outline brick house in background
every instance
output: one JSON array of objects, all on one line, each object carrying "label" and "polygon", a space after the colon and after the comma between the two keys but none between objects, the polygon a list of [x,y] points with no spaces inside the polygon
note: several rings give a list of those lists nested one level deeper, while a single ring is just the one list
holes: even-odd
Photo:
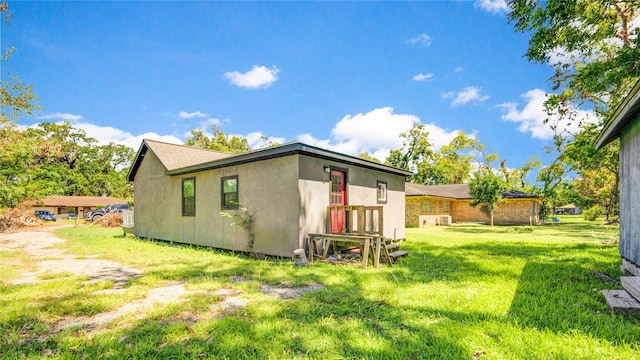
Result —
[{"label": "brick house in background", "polygon": [[[406,205],[406,227],[422,227],[432,225],[448,225],[452,223],[475,222],[488,222],[486,216],[480,211],[480,207],[474,207],[469,204],[473,198],[470,193],[468,184],[432,185],[424,185],[405,183]],[[541,200],[538,195],[512,190],[501,195],[506,201],[498,204],[498,208],[494,213],[494,223],[506,225],[532,225],[539,224],[539,208]]]},{"label": "brick house in background", "polygon": [[31,206],[34,210],[50,210],[60,218],[63,219],[69,218],[69,216],[78,216],[79,218],[83,218],[85,212],[101,207],[112,204],[123,204],[127,201],[118,198],[112,197],[82,196],[51,196],[33,201],[29,201],[27,204]]}]

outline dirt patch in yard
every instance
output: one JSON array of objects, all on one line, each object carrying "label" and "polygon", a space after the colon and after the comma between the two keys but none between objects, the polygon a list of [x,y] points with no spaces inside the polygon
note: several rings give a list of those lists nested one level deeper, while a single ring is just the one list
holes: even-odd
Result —
[{"label": "dirt patch in yard", "polygon": [[31,284],[48,281],[42,277],[48,274],[67,273],[92,278],[88,283],[109,280],[114,282],[117,289],[126,285],[131,279],[140,275],[141,271],[126,266],[117,262],[102,259],[80,258],[72,254],[68,254],[62,249],[53,247],[66,241],[55,236],[49,231],[45,229],[40,229],[35,231],[23,231],[0,234],[0,250],[11,251],[22,251],[28,254],[32,261],[36,262],[37,268],[34,272],[23,273],[21,278],[11,282],[12,285],[25,284]]},{"label": "dirt patch in yard", "polygon": [[[97,291],[91,295],[97,296],[126,291],[126,285],[133,279],[142,275],[142,271],[114,261],[87,257],[81,258],[54,247],[66,241],[57,237],[50,232],[50,228],[40,228],[36,230],[0,233],[0,251],[23,251],[35,265],[36,270],[23,273],[20,278],[12,281],[10,285],[31,284],[48,281],[47,276],[62,273],[69,273],[90,278],[86,283],[105,281],[113,281],[114,288]],[[80,327],[88,332],[100,331],[106,327],[108,323],[122,316],[134,314],[133,319],[143,319],[154,306],[184,301],[188,294],[203,293],[215,296],[221,299],[211,306],[208,313],[201,316],[208,318],[220,318],[236,310],[247,306],[249,299],[241,296],[242,290],[224,288],[213,291],[193,290],[186,289],[184,282],[176,282],[150,290],[144,298],[127,304],[115,310],[90,316],[71,317],[62,319],[53,326],[53,331],[57,332],[74,327]],[[323,285],[317,284],[301,287],[294,287],[284,283],[276,286],[264,285],[260,286],[260,291],[269,296],[294,300],[306,292],[319,290]],[[196,322],[201,318],[188,313],[172,321]],[[251,279],[240,277],[228,277],[233,282],[251,281]]]}]

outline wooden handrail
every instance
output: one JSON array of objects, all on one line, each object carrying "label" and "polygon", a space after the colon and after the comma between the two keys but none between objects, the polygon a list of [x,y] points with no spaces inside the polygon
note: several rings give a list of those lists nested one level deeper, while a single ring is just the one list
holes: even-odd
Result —
[{"label": "wooden handrail", "polygon": [[[326,232],[329,234],[359,234],[378,235],[383,236],[384,232],[383,225],[383,206],[347,205],[330,205],[327,207],[326,224]],[[342,230],[337,226],[337,222],[342,224]]]}]

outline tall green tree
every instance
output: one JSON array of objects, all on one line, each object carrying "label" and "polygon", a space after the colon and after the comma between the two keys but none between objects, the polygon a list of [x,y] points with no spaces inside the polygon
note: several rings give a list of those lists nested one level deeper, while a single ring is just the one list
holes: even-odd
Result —
[{"label": "tall green tree", "polygon": [[113,196],[125,199],[132,197],[132,188],[126,181],[126,176],[135,152],[126,146],[114,144],[99,145],[96,139],[87,136],[85,132],[74,128],[68,123],[57,124],[53,123],[41,123],[34,127],[30,127],[23,130],[14,129],[14,144],[7,144],[1,139],[2,146],[13,147],[13,152],[0,152],[0,179],[4,186],[0,187],[0,207],[13,207],[23,200],[40,198],[51,195]]},{"label": "tall green tree", "polygon": [[[215,123],[212,127],[213,133],[211,137],[203,133],[201,129],[192,130],[184,145],[198,147],[223,152],[238,154],[250,150],[249,144],[247,139],[241,136],[231,135],[224,133]],[[270,143],[269,146],[273,146],[275,144]]]},{"label": "tall green tree", "polygon": [[429,140],[429,133],[422,124],[418,124],[399,135],[403,140],[401,148],[391,150],[389,156],[386,160],[386,164],[414,172],[410,179],[413,183],[434,185],[439,184],[459,184],[469,180],[471,172],[474,167],[489,169],[494,161],[498,158],[497,154],[486,152],[484,145],[475,138],[462,132],[457,133],[450,143],[434,150],[433,145]]},{"label": "tall green tree", "polygon": [[358,156],[359,158],[373,162],[380,163],[382,162],[377,158],[365,151],[366,152],[361,152]]},{"label": "tall green tree", "polygon": [[428,138],[429,133],[425,128],[423,124],[418,124],[413,126],[408,130],[400,134],[402,141],[402,147],[398,149],[392,149],[389,156],[384,163],[402,169],[415,172],[411,178],[411,182],[418,183],[422,183],[422,176],[418,171],[419,165],[432,157],[433,153],[432,145]]},{"label": "tall green tree", "polygon": [[419,165],[418,170],[421,175],[422,183],[435,184],[459,184],[463,183],[469,179],[476,157],[474,152],[480,145],[475,138],[468,136],[463,132],[459,132],[450,143],[441,147],[439,151],[433,152],[430,160]]},{"label": "tall green tree", "polygon": [[554,75],[550,78],[555,94],[551,94],[548,102],[549,108],[558,110],[561,116],[576,116],[569,110],[576,106],[587,105],[593,108],[599,114],[605,114],[624,97],[640,75],[640,58],[638,29],[633,29],[632,25],[640,10],[640,3],[636,0],[549,0],[545,1],[527,0],[510,0],[509,4],[511,9],[508,18],[518,32],[531,34],[528,50],[525,55],[532,62],[550,64],[554,70]]},{"label": "tall green tree", "polygon": [[490,225],[494,227],[494,221],[493,217],[494,211],[498,208],[498,204],[504,201],[502,195],[506,190],[506,184],[499,176],[490,171],[482,170],[474,173],[474,176],[469,183],[470,194],[474,197],[470,203],[470,205],[475,207],[479,206],[481,211],[485,214],[490,221]]},{"label": "tall green tree", "polygon": [[[555,130],[558,137],[554,143],[558,157],[546,173],[542,174],[547,186],[545,192],[552,193],[553,187],[548,187],[563,175],[558,174],[563,168],[568,172],[573,172],[588,183],[598,183],[603,179],[588,179],[603,174],[593,170],[596,157],[606,173],[607,188],[618,189],[618,162],[618,142],[600,151],[596,151],[593,145],[603,122],[608,119],[613,109],[617,106],[640,76],[640,45],[639,29],[632,27],[640,12],[640,3],[636,0],[619,1],[607,0],[549,0],[545,1],[513,0],[509,3],[511,10],[508,18],[517,31],[531,35],[526,56],[531,62],[550,64],[555,72],[550,79],[554,93],[550,94],[545,104],[548,115],[548,123]],[[593,110],[600,120],[600,124],[585,123],[578,110]],[[617,213],[617,190],[610,194],[608,213]],[[578,133],[565,133],[560,125],[573,122],[580,124]]]},{"label": "tall green tree", "polygon": [[[16,120],[22,116],[27,115],[32,116],[34,111],[40,110],[39,99],[33,92],[33,84],[29,84],[25,85],[16,72],[12,72],[9,62],[10,57],[16,49],[12,46],[2,50],[0,58],[0,129],[13,126]],[[0,2],[0,14],[2,23],[7,24],[11,22],[13,18],[7,2]],[[7,136],[13,134],[1,134]]]}]

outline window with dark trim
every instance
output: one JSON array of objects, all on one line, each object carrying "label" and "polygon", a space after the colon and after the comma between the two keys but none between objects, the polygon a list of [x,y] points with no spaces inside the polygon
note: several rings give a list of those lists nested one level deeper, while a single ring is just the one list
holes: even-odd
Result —
[{"label": "window with dark trim", "polygon": [[380,203],[387,203],[387,183],[382,181],[377,181],[377,202]]},{"label": "window with dark trim", "polygon": [[221,205],[222,209],[238,209],[239,207],[238,176],[232,176],[230,177],[223,177],[221,180],[222,184],[221,187],[222,193],[221,195],[222,203]]},{"label": "window with dark trim", "polygon": [[182,216],[195,216],[195,202],[196,186],[195,177],[182,179]]}]

